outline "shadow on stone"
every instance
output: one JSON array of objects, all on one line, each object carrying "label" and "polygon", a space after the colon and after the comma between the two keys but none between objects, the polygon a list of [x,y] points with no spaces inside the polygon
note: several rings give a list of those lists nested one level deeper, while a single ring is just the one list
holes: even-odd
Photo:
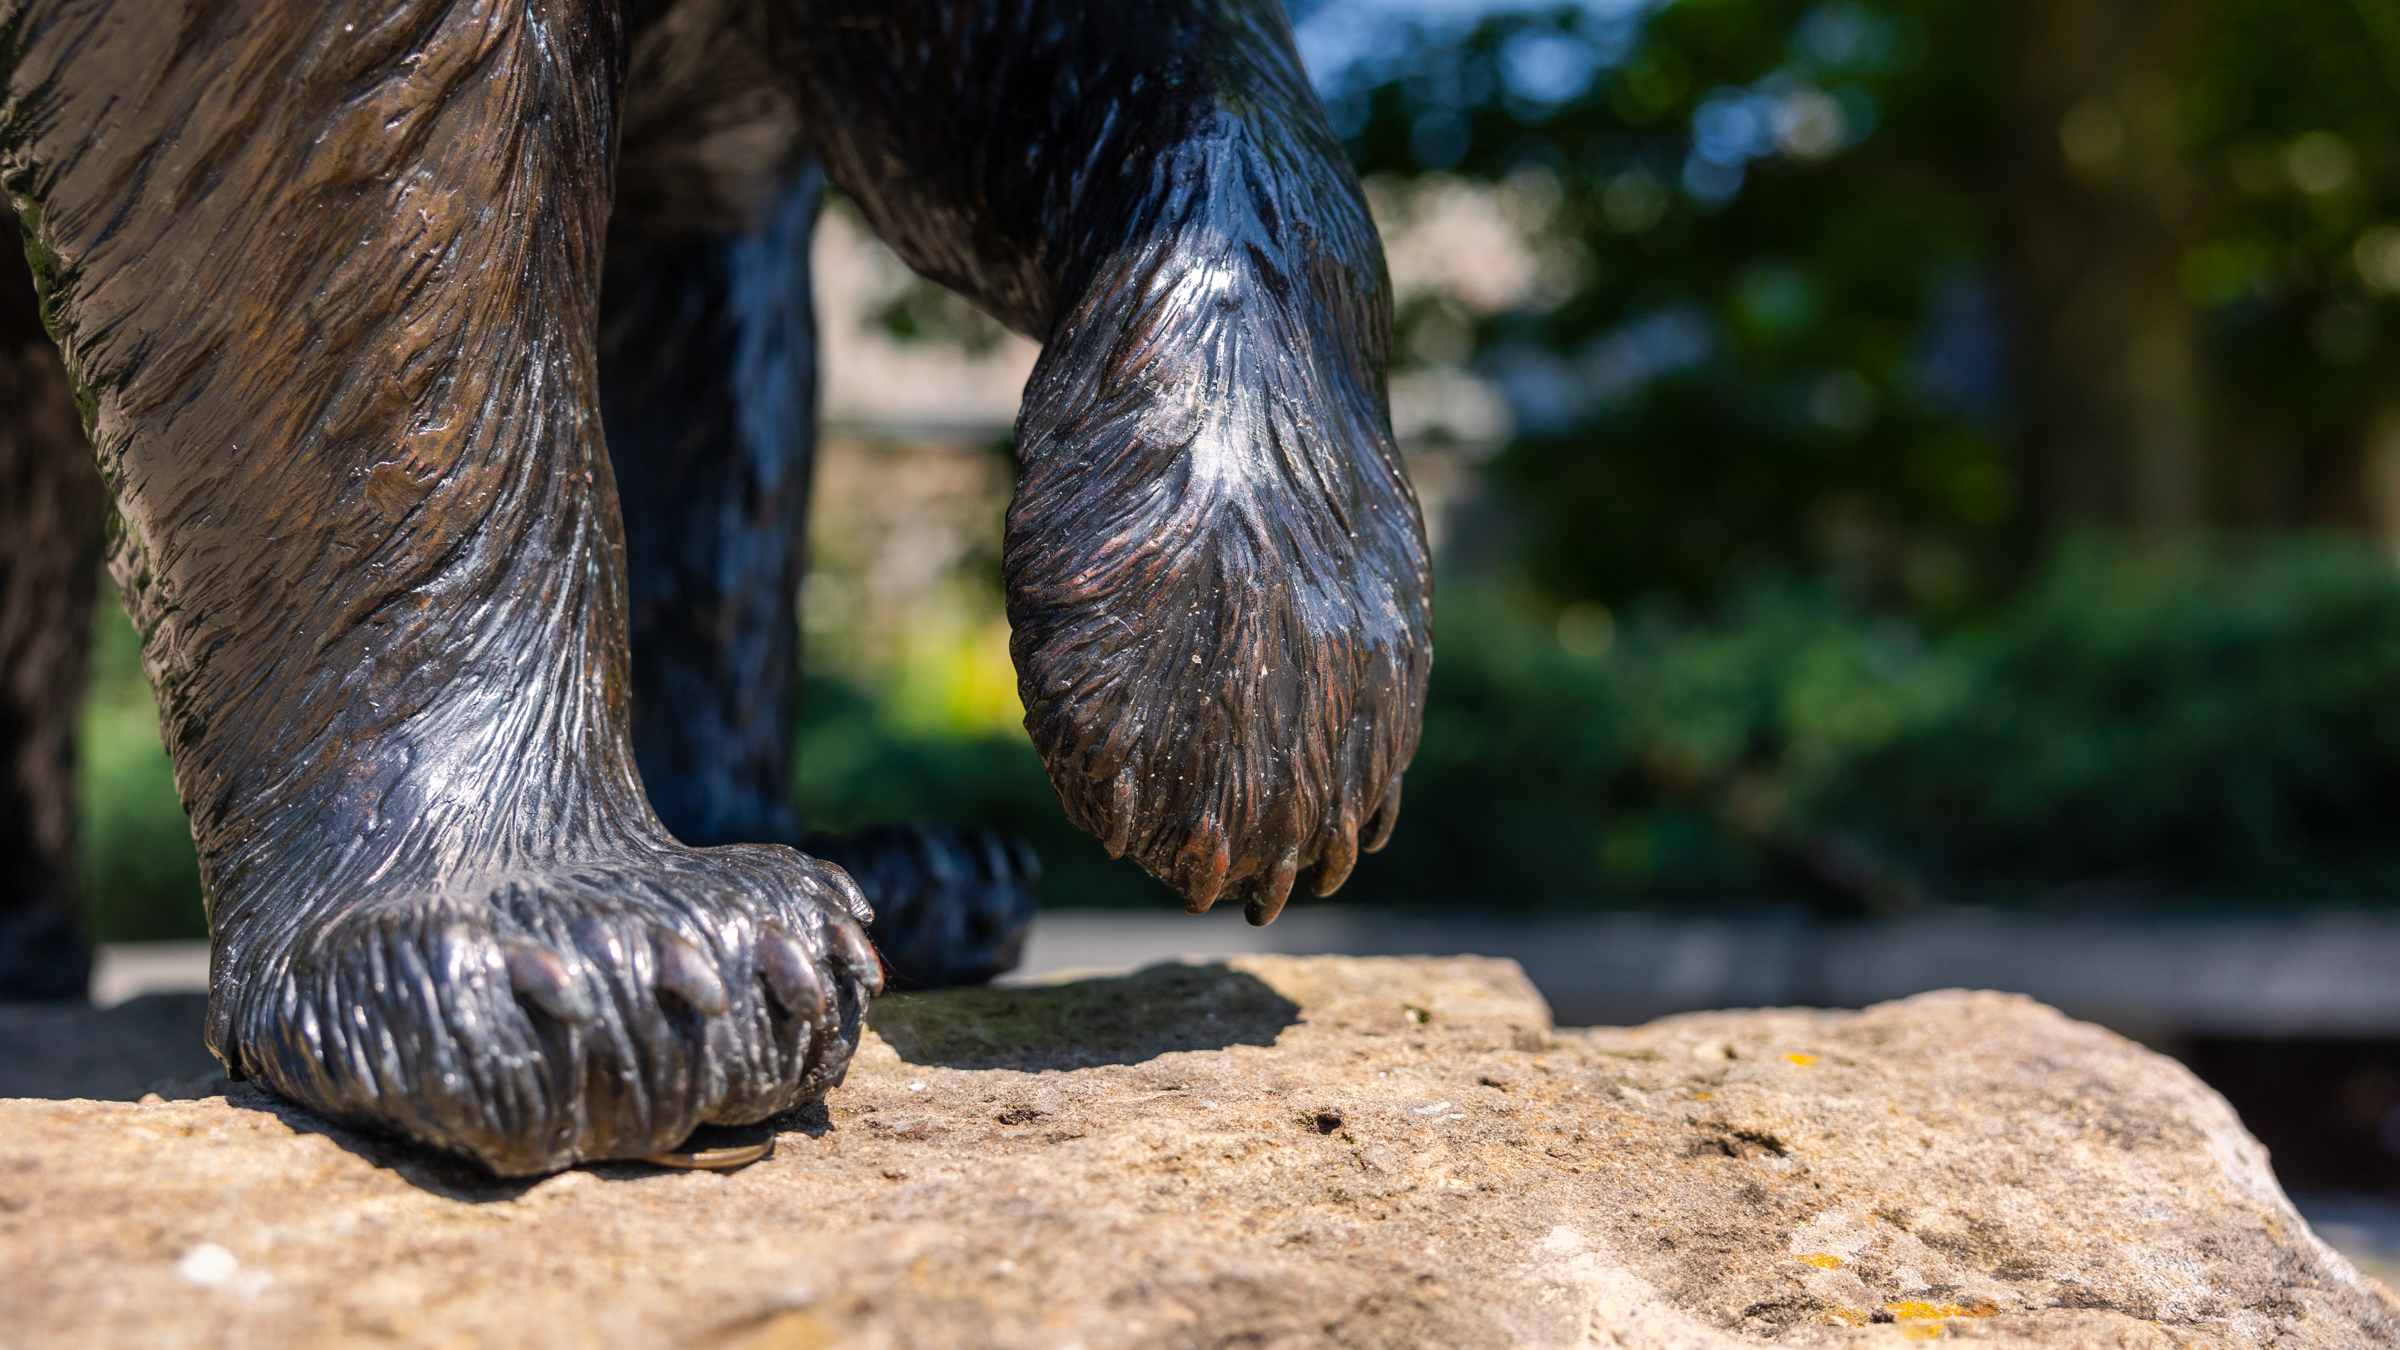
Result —
[{"label": "shadow on stone", "polygon": [[[970,1069],[1042,1070],[1139,1063],[1175,1051],[1219,1050],[1237,1044],[1269,1046],[1298,1019],[1298,1006],[1255,977],[1218,964],[1163,964],[1131,974],[1053,985],[889,995],[872,1006],[869,1022],[906,1062]],[[148,995],[105,1010],[79,1004],[0,1004],[0,1097],[133,1101],[152,1091],[172,1101],[222,1096],[231,1108],[269,1113],[295,1133],[317,1135],[418,1189],[469,1204],[515,1199],[541,1179],[498,1179],[473,1163],[410,1143],[334,1125],[249,1083],[229,1083],[202,1043],[205,995]],[[789,1130],[819,1136],[830,1122],[819,1104],[750,1128],[704,1127],[690,1147],[720,1147]],[[586,1165],[609,1180],[658,1175],[662,1169],[638,1161]]]},{"label": "shadow on stone", "polygon": [[[295,1133],[319,1135],[374,1167],[390,1172],[410,1186],[460,1203],[483,1204],[517,1199],[549,1177],[545,1176],[500,1178],[474,1161],[400,1139],[351,1129],[325,1120],[253,1084],[244,1083],[224,1093],[230,1107],[270,1113]],[[831,1128],[829,1110],[820,1102],[759,1122],[741,1126],[701,1125],[678,1149],[693,1151],[772,1142],[780,1133],[795,1132],[818,1138]],[[636,1159],[590,1161],[570,1170],[586,1171],[606,1181],[637,1180],[681,1171]]]},{"label": "shadow on stone", "polygon": [[[294,1133],[321,1136],[373,1166],[390,1172],[418,1189],[466,1204],[518,1198],[543,1178],[498,1179],[477,1164],[412,1143],[358,1131],[322,1119],[250,1083],[230,1083],[202,1040],[207,997],[200,994],[145,995],[106,1009],[70,1002],[0,1003],[0,1098],[132,1102],[154,1092],[170,1102],[222,1097],[231,1109],[269,1113]],[[819,1136],[830,1126],[826,1108],[820,1103],[749,1127],[702,1126],[685,1148],[725,1147],[769,1138],[784,1130]],[[639,1161],[589,1164],[586,1169],[610,1179],[655,1176],[668,1170]]]},{"label": "shadow on stone", "polygon": [[230,1108],[269,1113],[295,1134],[321,1136],[370,1165],[390,1173],[419,1190],[461,1203],[480,1204],[517,1199],[546,1177],[498,1178],[475,1162],[411,1142],[348,1128],[328,1121],[252,1083],[239,1083],[223,1093]]},{"label": "shadow on stone", "polygon": [[1298,1021],[1299,1007],[1257,978],[1219,964],[1161,964],[1124,976],[1087,979],[1059,985],[966,989],[887,996],[872,1006],[869,1024],[906,1062],[962,1069],[1044,1070],[1138,1063],[1172,1052],[1219,1050],[1238,1044],[1273,1046],[1280,1032]]},{"label": "shadow on stone", "polygon": [[133,1101],[152,1091],[170,1099],[189,1099],[222,1092],[223,1070],[202,1042],[207,996],[199,994],[152,994],[104,1009],[77,1002],[0,1004],[0,1098],[80,1099]]}]

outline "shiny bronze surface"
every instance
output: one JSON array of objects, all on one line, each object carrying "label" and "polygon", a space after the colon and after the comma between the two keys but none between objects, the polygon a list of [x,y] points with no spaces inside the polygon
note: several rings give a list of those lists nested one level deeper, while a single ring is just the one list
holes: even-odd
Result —
[{"label": "shiny bronze surface", "polygon": [[1301,878],[1326,895],[1388,834],[1417,734],[1430,659],[1430,574],[1418,509],[1392,440],[1382,384],[1391,304],[1380,247],[1358,186],[1307,83],[1275,0],[979,5],[829,0],[769,10],[769,42],[832,177],[908,263],[1045,344],[1018,420],[1019,485],[1009,515],[1003,565],[1026,723],[1071,819],[1179,890],[1196,912],[1223,896],[1246,897],[1253,922],[1270,921]]},{"label": "shiny bronze surface", "polygon": [[[1047,343],[1026,400],[1005,571],[1027,722],[1071,816],[1205,906],[1233,894],[1266,921],[1304,875],[1324,894],[1389,830],[1430,664],[1423,537],[1382,407],[1389,296],[1372,227],[1272,4],[639,4],[374,0],[0,0],[0,182],[24,218],[32,270],[119,516],[109,561],[137,624],[201,859],[215,952],[209,1042],[230,1067],[331,1116],[408,1135],[516,1174],[669,1149],[703,1122],[748,1122],[817,1098],[839,1079],[882,971],[850,876],[799,852],[787,792],[792,622],[813,388],[804,250],[816,190],[800,137],[908,261]],[[980,834],[901,835],[850,844],[856,870],[997,954],[1034,869]],[[926,886],[988,861],[967,887]]]}]

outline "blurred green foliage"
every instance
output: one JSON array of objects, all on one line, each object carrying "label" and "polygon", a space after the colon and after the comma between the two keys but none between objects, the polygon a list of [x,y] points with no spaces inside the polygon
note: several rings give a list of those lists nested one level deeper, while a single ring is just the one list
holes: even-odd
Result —
[{"label": "blurred green foliage", "polygon": [[1523,909],[1668,900],[1880,911],[1933,902],[2267,905],[2389,901],[2400,879],[2400,578],[2386,556],[2351,541],[2318,537],[2149,551],[2087,538],[2070,543],[2016,599],[1929,642],[1914,626],[1863,610],[1818,587],[1757,585],[1702,623],[1649,611],[1595,655],[1568,608],[1553,637],[1530,610],[1459,597],[1443,610],[1442,667],[1410,791],[1409,825],[1359,878],[1378,898],[1432,906],[1465,894],[1486,906]]},{"label": "blurred green foliage", "polygon": [[159,732],[150,686],[142,670],[138,637],[106,580],[96,610],[86,699],[78,732],[80,822],[87,923],[97,941],[142,941],[206,936],[195,850]]},{"label": "blurred green foliage", "polygon": [[1943,644],[1947,689],[1936,711],[1865,751],[1813,808],[1823,819],[1851,824],[1885,841],[1953,898],[2012,900],[2045,890],[2146,902],[2389,901],[2400,883],[2400,579],[2387,556],[2343,541],[2299,539],[2273,545],[2142,553],[2087,543],[2071,548],[1993,624]]},{"label": "blurred green foliage", "polygon": [[[2069,544],[2016,599],[1936,636],[1814,584],[1754,584],[1702,619],[1656,604],[1619,623],[1595,604],[1549,605],[1529,593],[1453,585],[1439,600],[1440,655],[1421,750],[1408,775],[1403,823],[1384,852],[1361,860],[1346,896],[1403,908],[1528,912],[1601,906],[1804,907],[1871,913],[1937,902],[2269,905],[2387,900],[2400,885],[2400,576],[2383,554],[2335,537],[2155,549],[2082,539]],[[836,824],[925,811],[1008,825],[1036,839],[1050,871],[1045,900],[1055,906],[1173,904],[1165,890],[1067,827],[1023,737],[902,734],[853,691],[812,684],[802,771],[804,793]]]},{"label": "blurred green foliage", "polygon": [[914,711],[919,699],[898,685],[875,692],[815,667],[804,680],[795,796],[811,828],[842,831],[878,822],[924,816],[966,821],[1016,831],[1034,845],[1044,870],[1043,899],[1046,906],[1179,907],[1180,900],[1131,861],[1109,858],[1098,841],[1069,824],[1027,735],[1018,727],[992,729],[930,720]]}]

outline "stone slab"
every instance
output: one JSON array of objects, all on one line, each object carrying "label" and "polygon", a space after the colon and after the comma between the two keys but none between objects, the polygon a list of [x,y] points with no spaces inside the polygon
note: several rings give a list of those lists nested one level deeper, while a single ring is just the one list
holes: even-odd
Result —
[{"label": "stone slab", "polygon": [[774,1157],[729,1175],[604,1165],[519,1184],[329,1126],[243,1085],[194,1086],[192,1101],[0,1100],[0,1346],[91,1346],[1304,1347],[1604,1346],[1704,1350],[1759,1344],[1877,1346],[1949,1340],[2022,1347],[2340,1347],[2400,1344],[2400,1304],[2311,1235],[2226,1105],[2176,1063],[2017,996],[1938,992],[1855,1012],[1698,1013],[1637,1028],[1562,1032],[1512,962],[1251,956],[1068,984],[887,998],[846,1085],[812,1114],[773,1123]]}]

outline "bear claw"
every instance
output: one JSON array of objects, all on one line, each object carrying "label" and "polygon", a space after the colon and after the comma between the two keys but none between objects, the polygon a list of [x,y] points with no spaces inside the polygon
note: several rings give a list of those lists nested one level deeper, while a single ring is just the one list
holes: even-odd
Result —
[{"label": "bear claw", "polygon": [[1231,864],[1230,848],[1222,835],[1210,829],[1195,834],[1186,850],[1199,859],[1199,871],[1186,894],[1186,912],[1196,915],[1206,913],[1222,894]]},{"label": "bear claw", "polygon": [[652,935],[657,957],[657,987],[661,992],[672,996],[692,1010],[704,1016],[715,1016],[723,1013],[727,1005],[726,987],[707,956],[691,940],[661,929]]},{"label": "bear claw", "polygon": [[1252,926],[1264,926],[1273,922],[1287,903],[1298,873],[1298,853],[1296,848],[1286,850],[1271,872],[1264,890],[1246,902],[1245,917]]},{"label": "bear claw", "polygon": [[1397,821],[1401,801],[1403,774],[1395,772],[1392,776],[1380,804],[1368,825],[1360,845],[1361,850],[1366,853],[1378,852],[1386,845]]},{"label": "bear claw", "polygon": [[520,940],[502,942],[503,959],[512,990],[521,1000],[570,1025],[586,1025],[597,1016],[597,1006],[565,958],[548,947]]},{"label": "bear claw", "polygon": [[860,982],[869,996],[879,995],[885,986],[882,960],[863,931],[854,925],[835,926],[831,934],[832,954],[842,973]]},{"label": "bear claw", "polygon": [[761,933],[758,944],[761,974],[776,1002],[790,1014],[814,1025],[822,1024],[827,1011],[827,992],[798,939],[776,926],[769,925]]},{"label": "bear claw", "polygon": [[1344,806],[1336,834],[1324,850],[1312,889],[1315,895],[1321,898],[1330,896],[1344,884],[1353,868],[1360,851],[1359,829],[1353,808]]}]

